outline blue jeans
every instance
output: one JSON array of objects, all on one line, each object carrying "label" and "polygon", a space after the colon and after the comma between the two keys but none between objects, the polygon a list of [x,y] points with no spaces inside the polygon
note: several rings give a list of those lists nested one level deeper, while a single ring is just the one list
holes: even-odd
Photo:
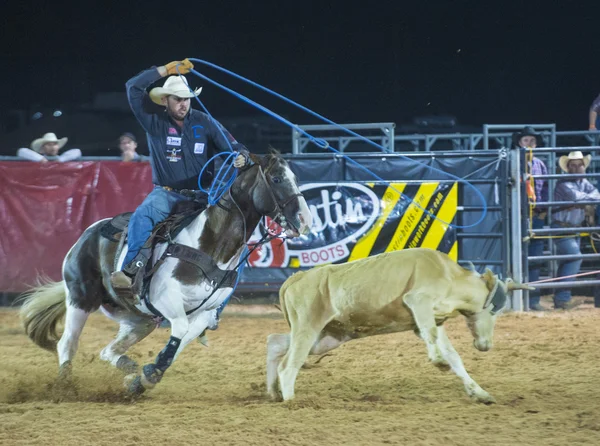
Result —
[{"label": "blue jeans", "polygon": [[191,199],[172,191],[168,191],[156,185],[155,187],[134,212],[130,219],[128,233],[128,252],[123,264],[124,267],[131,262],[137,255],[144,244],[151,234],[155,226],[168,217],[176,203],[183,201],[190,201]]},{"label": "blue jeans", "polygon": [[[528,250],[528,256],[543,256],[544,243],[543,239],[534,239],[536,238],[530,240]],[[539,280],[541,265],[542,262],[530,262],[528,272],[529,282],[533,282]],[[529,305],[540,304],[540,297],[541,293],[539,289],[533,291],[529,291]],[[544,220],[534,216],[532,218],[532,228],[535,232],[536,229],[542,229],[544,224]]]},{"label": "blue jeans", "polygon": [[[577,237],[568,237],[556,239],[555,243],[557,255],[580,255],[580,237],[576,236]],[[577,260],[563,261],[559,263],[559,266],[557,272],[557,277],[562,277],[577,274],[580,270],[582,259]],[[565,288],[559,288],[554,295],[554,302],[568,302],[571,298],[571,289]],[[571,281],[575,279],[569,278],[560,281]],[[553,228],[558,228],[561,226],[556,225],[552,225]]]}]

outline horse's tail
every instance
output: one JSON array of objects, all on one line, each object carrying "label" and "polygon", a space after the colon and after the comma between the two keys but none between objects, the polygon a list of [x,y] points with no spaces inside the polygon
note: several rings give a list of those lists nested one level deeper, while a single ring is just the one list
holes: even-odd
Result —
[{"label": "horse's tail", "polygon": [[48,350],[56,352],[56,344],[60,337],[57,333],[57,325],[62,319],[66,312],[66,293],[64,281],[59,282],[50,282],[34,288],[24,294],[18,301],[23,303],[19,312],[21,320],[26,333],[33,342],[40,347]]}]

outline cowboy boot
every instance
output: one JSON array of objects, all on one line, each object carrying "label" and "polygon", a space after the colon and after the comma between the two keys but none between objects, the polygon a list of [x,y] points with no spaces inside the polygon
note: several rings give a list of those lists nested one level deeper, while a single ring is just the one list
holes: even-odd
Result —
[{"label": "cowboy boot", "polygon": [[141,286],[143,282],[143,270],[149,258],[149,250],[143,248],[130,263],[123,267],[123,269],[119,271],[114,271],[111,275],[111,284],[115,292],[116,293],[126,298],[133,299],[135,304],[139,304],[140,300]]}]

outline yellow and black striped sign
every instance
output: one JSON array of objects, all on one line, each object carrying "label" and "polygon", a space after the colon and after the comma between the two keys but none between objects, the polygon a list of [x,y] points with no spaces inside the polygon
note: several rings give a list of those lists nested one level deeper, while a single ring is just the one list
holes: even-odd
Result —
[{"label": "yellow and black striped sign", "polygon": [[[449,254],[452,259],[457,260],[458,255],[457,250],[455,231],[445,223],[452,223],[457,210],[457,184],[441,185],[437,181],[419,184],[393,183],[382,193],[380,216],[365,235],[357,241],[352,250],[348,262],[383,252],[388,252],[407,248],[424,247],[439,250]],[[428,214],[423,209],[436,216],[435,218]]]}]

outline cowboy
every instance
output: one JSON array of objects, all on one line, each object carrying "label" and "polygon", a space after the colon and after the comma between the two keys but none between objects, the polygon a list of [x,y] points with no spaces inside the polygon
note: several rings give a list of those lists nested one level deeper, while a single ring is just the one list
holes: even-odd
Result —
[{"label": "cowboy", "polygon": [[[581,201],[600,200],[600,192],[585,178],[558,180],[554,193],[554,200],[559,201],[577,202]],[[583,226],[585,218],[585,205],[575,205],[563,208],[553,214],[552,228],[573,228]],[[584,156],[581,151],[574,151],[565,156],[560,156],[559,165],[563,172],[570,174],[584,174],[591,161],[591,155]],[[580,255],[580,235],[566,235],[556,239],[555,244],[558,255]],[[554,306],[558,309],[571,309],[579,304],[571,302],[571,290],[567,288],[559,288],[554,296]],[[557,277],[571,276],[578,274],[582,259],[559,262]]]},{"label": "cowboy", "polygon": [[30,145],[31,149],[27,148],[20,148],[16,155],[27,160],[45,163],[51,161],[65,162],[74,160],[80,158],[82,154],[80,149],[71,149],[64,152],[60,155],[58,155],[60,149],[64,147],[69,138],[65,137],[58,139],[54,133],[46,133],[40,138],[34,140]]},{"label": "cowboy", "polygon": [[[543,141],[540,134],[535,132],[531,126],[525,126],[522,131],[513,133],[512,139],[515,146],[526,150],[526,158],[528,169],[528,174],[526,187],[528,198],[532,203],[548,201],[549,194],[546,180],[542,179],[532,179],[531,176],[544,175],[548,173],[547,167],[542,160],[533,155],[533,153],[526,149],[535,149],[538,145],[543,146]],[[534,207],[531,218],[532,231],[543,228],[545,223],[546,213],[544,209],[538,209]],[[528,256],[543,256],[544,244],[543,239],[537,239],[534,237],[529,239]],[[529,293],[529,308],[534,311],[545,311],[545,308],[540,305],[540,291],[537,289]],[[540,273],[540,264],[532,262],[529,265],[528,276],[530,282],[538,281]]]},{"label": "cowboy", "polygon": [[[136,118],[146,132],[152,169],[154,188],[132,215],[129,224],[128,251],[121,271],[115,271],[111,276],[111,282],[115,290],[130,290],[138,300],[142,280],[133,281],[136,275],[146,264],[151,254],[151,249],[143,246],[156,224],[167,218],[177,202],[207,199],[205,194],[198,190],[198,177],[213,151],[233,151],[239,153],[234,162],[235,168],[242,168],[249,162],[247,149],[241,144],[217,121],[206,114],[191,108],[190,99],[199,95],[202,88],[192,91],[183,75],[193,70],[193,64],[186,58],[182,61],[174,61],[159,67],[154,66],[141,72],[126,83],[126,89],[130,106]],[[153,102],[164,107],[164,113],[152,114],[143,107],[147,88],[162,77],[169,76],[162,87],[153,88],[148,95]],[[203,178],[203,189],[209,185],[213,173],[207,168],[208,178]],[[136,289],[132,289],[132,282],[136,284]]]},{"label": "cowboy", "polygon": [[129,132],[124,132],[119,138],[119,148],[121,152],[121,159],[123,162],[136,161],[146,161],[146,157],[139,154],[136,150],[138,146],[137,141],[135,135]]}]

